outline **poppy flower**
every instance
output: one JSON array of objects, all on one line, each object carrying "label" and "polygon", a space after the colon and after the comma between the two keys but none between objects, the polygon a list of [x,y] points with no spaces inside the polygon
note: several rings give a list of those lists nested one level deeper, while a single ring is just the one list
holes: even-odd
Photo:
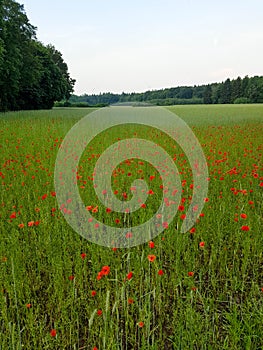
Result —
[{"label": "poppy flower", "polygon": [[98,293],[94,290],[91,291],[91,296],[93,297]]},{"label": "poppy flower", "polygon": [[50,332],[50,336],[53,337],[55,337],[57,335],[57,331],[54,329],[53,328]]},{"label": "poppy flower", "polygon": [[27,303],[26,306],[27,309],[29,309],[33,306],[32,305],[31,303]]},{"label": "poppy flower", "polygon": [[110,272],[110,267],[108,266],[103,266],[101,271],[103,275],[108,275]]},{"label": "poppy flower", "polygon": [[129,272],[126,277],[129,281],[133,276],[133,272]]},{"label": "poppy flower", "polygon": [[248,216],[244,213],[243,212],[240,216],[241,218],[246,219],[247,217]]},{"label": "poppy flower", "polygon": [[102,311],[100,308],[97,312],[97,315],[100,316],[101,316],[103,312]]},{"label": "poppy flower", "polygon": [[165,273],[164,272],[161,268],[158,272],[158,275],[161,276]]},{"label": "poppy flower", "polygon": [[204,248],[205,244],[205,242],[203,241],[199,243],[199,247],[202,248]]},{"label": "poppy flower", "polygon": [[250,227],[246,225],[243,225],[241,228],[242,231],[249,231],[250,229]]},{"label": "poppy flower", "polygon": [[154,262],[156,258],[156,256],[154,255],[148,255],[148,258],[149,262]]},{"label": "poppy flower", "polygon": [[81,253],[81,258],[84,260],[86,258],[87,254],[85,253]]},{"label": "poppy flower", "polygon": [[194,272],[190,271],[189,270],[188,275],[189,277],[193,277],[194,276]]},{"label": "poppy flower", "polygon": [[134,300],[132,298],[128,298],[128,304],[133,304],[134,302]]},{"label": "poppy flower", "polygon": [[144,327],[144,322],[140,321],[138,324],[138,325],[140,328]]},{"label": "poppy flower", "polygon": [[167,229],[169,226],[168,222],[163,222],[162,224],[163,228]]},{"label": "poppy flower", "polygon": [[16,212],[14,212],[10,215],[10,219],[15,219],[16,217]]},{"label": "poppy flower", "polygon": [[154,242],[152,241],[151,240],[148,244],[150,248],[154,248],[155,246]]}]

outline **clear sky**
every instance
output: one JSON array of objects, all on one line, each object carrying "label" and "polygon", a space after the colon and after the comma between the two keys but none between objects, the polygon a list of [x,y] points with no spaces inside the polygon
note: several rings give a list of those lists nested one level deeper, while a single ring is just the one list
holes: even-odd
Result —
[{"label": "clear sky", "polygon": [[77,80],[74,90],[76,94],[107,92],[136,92],[183,85],[193,85],[221,81],[229,77],[263,75],[263,0],[155,0],[51,0],[16,0],[23,4],[31,24],[38,27],[37,38],[45,44],[53,44],[63,55],[64,59],[68,65],[71,76]]}]

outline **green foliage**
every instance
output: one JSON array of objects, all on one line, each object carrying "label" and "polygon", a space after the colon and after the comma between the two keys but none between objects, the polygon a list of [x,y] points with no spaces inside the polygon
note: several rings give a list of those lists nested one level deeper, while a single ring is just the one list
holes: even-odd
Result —
[{"label": "green foliage", "polygon": [[[90,243],[73,231],[63,218],[54,193],[53,171],[58,150],[68,130],[92,109],[57,109],[45,111],[13,112],[0,115],[1,138],[1,170],[0,263],[0,348],[4,350],[15,349],[42,350],[83,349],[138,350],[187,349],[192,350],[261,349],[263,336],[262,319],[263,315],[262,196],[262,117],[263,105],[204,105],[199,106],[177,106],[168,108],[189,124],[201,144],[206,157],[210,175],[208,198],[193,233],[181,233],[178,228],[182,221],[179,211],[168,229],[154,239],[154,248],[149,247],[148,243],[129,249],[113,250]],[[105,130],[86,147],[78,167],[78,187],[85,204],[98,205],[98,213],[91,213],[103,222],[120,213],[107,214],[97,197],[92,195],[94,166],[99,156],[109,145],[128,136],[148,139],[164,148],[174,159],[184,185],[182,195],[186,208],[191,200],[192,171],[182,150],[161,132],[142,126],[128,125]],[[157,190],[148,200],[146,208],[132,214],[134,220],[145,222],[148,214],[158,203],[158,198],[163,195],[160,176],[148,177],[159,173],[149,164],[140,164],[135,159],[119,164],[113,174],[113,188],[131,195],[130,186],[134,179],[143,177],[150,187]],[[97,274],[104,265],[110,266],[110,274],[97,281]],[[151,264],[147,258],[150,253],[157,258]],[[250,231],[241,231],[241,225],[249,225]],[[127,281],[127,274],[132,271],[134,276]],[[51,329],[56,329],[56,337],[50,335]],[[204,248],[198,247],[201,241],[205,242]],[[97,310],[102,310],[102,315],[97,315]],[[157,274],[161,268],[164,274]]]},{"label": "green foliage", "polygon": [[228,79],[224,82],[198,86],[188,87],[184,86],[157,90],[147,91],[143,93],[124,93],[120,94],[106,93],[88,95],[86,94],[79,96],[73,94],[70,98],[70,103],[86,103],[91,106],[94,106],[100,104],[133,103],[140,103],[142,102],[150,104],[163,106],[187,104],[230,104],[235,103],[235,100],[239,98],[245,98],[251,103],[259,103],[263,102],[263,77],[256,77],[248,78],[247,76],[242,79],[239,77],[233,80]]},{"label": "green foliage", "polygon": [[24,7],[13,0],[2,0],[0,7],[0,108],[1,111],[25,109],[40,109],[51,108],[55,100],[68,99],[73,91],[75,81],[70,78],[67,65],[63,60],[61,53],[51,45],[45,46],[36,40],[36,28],[31,25],[24,11]]},{"label": "green foliage", "polygon": [[246,97],[239,97],[234,100],[234,104],[246,104],[250,103],[250,100]]}]

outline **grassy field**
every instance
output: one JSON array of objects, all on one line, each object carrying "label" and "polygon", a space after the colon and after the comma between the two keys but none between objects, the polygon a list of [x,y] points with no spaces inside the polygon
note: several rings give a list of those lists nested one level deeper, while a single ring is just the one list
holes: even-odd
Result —
[{"label": "grassy field", "polygon": [[[78,183],[81,196],[90,213],[99,220],[121,228],[128,216],[109,211],[96,198],[93,187],[93,171],[96,161],[105,148],[120,139],[134,136],[158,142],[174,159],[180,173],[183,189],[181,203],[173,223],[152,241],[129,249],[106,248],[89,242],[77,234],[66,222],[57,203],[54,185],[54,165],[59,147],[68,130],[82,117],[93,110],[81,109],[56,109],[49,111],[6,113],[0,115],[1,157],[0,178],[1,182],[0,217],[1,232],[0,249],[0,349],[59,349],[115,349],[150,349],[154,350],[167,349],[263,349],[263,237],[262,232],[263,192],[263,105],[181,106],[168,108],[188,123],[201,144],[207,160],[209,175],[209,190],[203,210],[195,225],[189,232],[182,234],[179,229],[191,200],[193,180],[187,157],[167,136],[155,129],[139,126],[119,126],[95,138],[83,153],[79,164]],[[148,163],[133,158],[120,164],[113,174],[112,186],[118,198],[125,201],[131,198],[130,185],[135,178],[144,178],[152,192],[147,201],[137,212],[129,215],[129,220],[137,224],[146,220],[154,214],[162,196],[162,182],[156,170]]]}]

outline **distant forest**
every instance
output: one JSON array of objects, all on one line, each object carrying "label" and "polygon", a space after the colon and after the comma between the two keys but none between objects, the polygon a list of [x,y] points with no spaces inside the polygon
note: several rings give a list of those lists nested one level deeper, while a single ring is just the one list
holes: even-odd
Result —
[{"label": "distant forest", "polygon": [[242,79],[241,77],[232,80],[228,79],[223,82],[197,86],[180,86],[178,87],[147,91],[142,93],[124,93],[120,94],[106,93],[88,95],[86,94],[80,96],[72,95],[68,101],[60,103],[61,107],[64,104],[69,106],[71,105],[84,106],[100,106],[121,103],[146,103],[158,105],[199,104],[222,104],[255,103],[263,103],[263,76],[258,76],[250,77],[246,76]]}]

